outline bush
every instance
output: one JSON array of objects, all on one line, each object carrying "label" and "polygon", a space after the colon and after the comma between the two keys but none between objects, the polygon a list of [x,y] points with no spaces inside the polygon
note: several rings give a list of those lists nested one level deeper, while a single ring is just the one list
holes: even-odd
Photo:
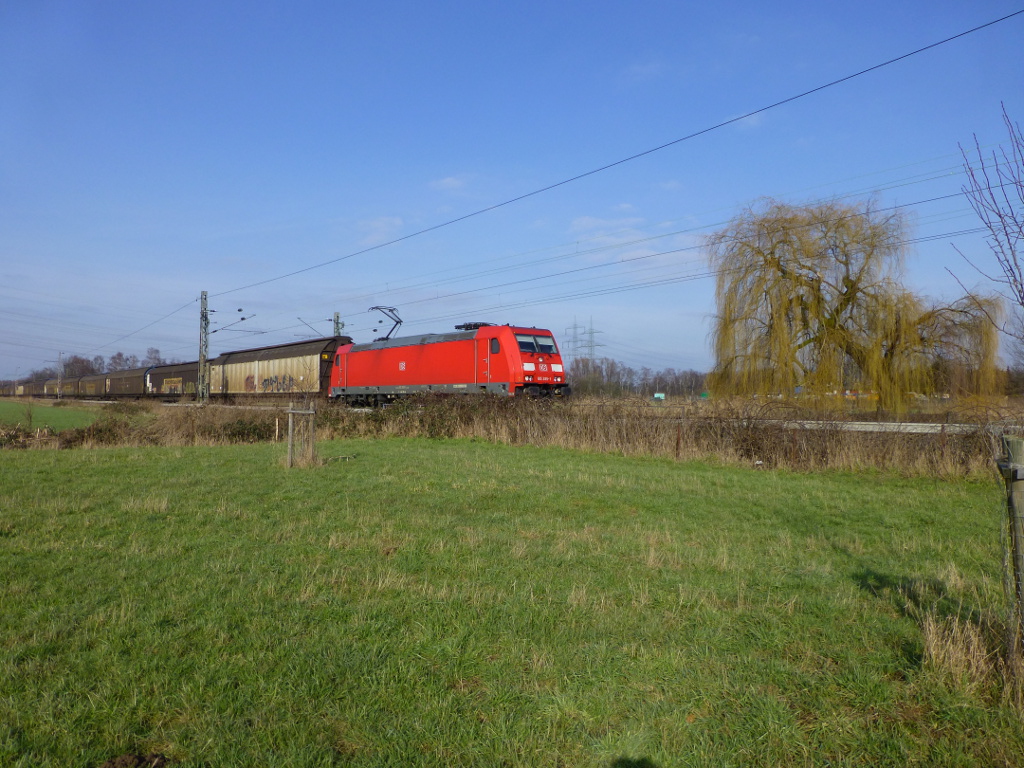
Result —
[{"label": "bush", "polygon": [[236,443],[254,443],[270,441],[274,437],[275,431],[274,425],[265,421],[260,421],[240,418],[225,423],[220,429],[229,442]]},{"label": "bush", "polygon": [[119,400],[106,404],[102,409],[105,414],[109,414],[130,417],[135,417],[150,411],[150,406],[146,403],[129,400]]},{"label": "bush", "polygon": [[58,448],[72,448],[86,446],[111,446],[139,444],[136,438],[137,431],[130,420],[121,417],[104,414],[101,418],[89,426],[82,428],[73,428],[61,431],[58,435]]},{"label": "bush", "polygon": [[26,429],[18,424],[14,426],[0,426],[0,448],[28,448],[32,434]]}]

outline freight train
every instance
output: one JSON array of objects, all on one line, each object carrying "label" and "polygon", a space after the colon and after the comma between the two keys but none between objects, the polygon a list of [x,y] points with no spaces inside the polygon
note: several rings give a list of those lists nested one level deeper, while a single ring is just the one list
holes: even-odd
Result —
[{"label": "freight train", "polygon": [[[217,399],[251,396],[321,397],[354,405],[381,405],[406,396],[423,393],[490,394],[503,396],[568,397],[571,393],[561,356],[551,331],[530,327],[472,323],[456,326],[455,332],[382,339],[358,345],[348,336],[337,336],[225,353],[209,361],[210,398]],[[21,396],[84,398],[151,398],[174,399],[195,397],[198,387],[199,362],[187,362],[77,377],[17,383],[2,394]]]}]

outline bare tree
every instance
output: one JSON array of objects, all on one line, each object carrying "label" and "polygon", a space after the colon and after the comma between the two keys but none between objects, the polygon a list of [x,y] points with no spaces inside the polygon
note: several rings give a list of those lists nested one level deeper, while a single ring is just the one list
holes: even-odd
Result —
[{"label": "bare tree", "polygon": [[[987,160],[975,135],[974,142],[975,160],[961,147],[968,182],[963,191],[988,232],[987,242],[997,261],[999,272],[994,275],[988,274],[968,259],[975,269],[999,285],[1016,306],[1009,327],[1003,329],[1012,339],[1010,354],[1019,365],[1024,339],[1024,267],[1021,262],[1021,245],[1024,240],[1024,136],[1019,125],[1012,122],[1003,104],[1002,115],[1009,137],[1009,144],[999,146]],[[1006,584],[1013,596],[1010,626],[1007,638],[1011,674],[1019,680],[1024,679],[1024,556],[1022,536],[1022,520],[1024,513],[1019,506],[1017,484],[1007,464],[1003,468],[1006,481],[1008,518],[1004,532],[1004,568],[1006,572]],[[1009,377],[1013,386],[1014,373],[1011,369]],[[1011,454],[1010,461],[1021,460]]]},{"label": "bare tree", "polygon": [[126,355],[122,352],[117,352],[109,358],[107,365],[107,371],[112,372],[134,369],[140,366],[138,358],[135,354]]},{"label": "bare tree", "polygon": [[51,366],[38,369],[34,369],[27,374],[24,379],[32,381],[56,378],[58,374],[57,368],[53,366]]},{"label": "bare tree", "polygon": [[[1024,136],[1019,125],[1011,121],[1003,104],[1003,118],[1009,137],[1009,145],[1000,145],[987,159],[975,134],[973,153],[960,146],[968,182],[963,188],[964,194],[988,231],[987,242],[997,260],[999,272],[994,274],[984,271],[978,264],[961,254],[978,272],[1001,286],[1013,303],[1024,309],[1024,265],[1021,261],[1021,245],[1024,240]],[[1006,331],[1020,339],[1022,329],[1019,324]]]},{"label": "bare tree", "polygon": [[901,286],[900,279],[905,238],[903,218],[897,213],[882,215],[869,206],[828,203],[801,208],[769,200],[757,209],[750,209],[708,240],[711,263],[717,274],[716,297],[718,309],[713,334],[716,363],[709,382],[719,393],[785,395],[798,389],[821,393],[854,387],[876,389],[882,407],[900,408],[908,393],[933,390],[936,359],[964,368],[973,391],[988,392],[994,387],[997,335],[989,319],[999,313],[998,301],[969,294],[951,305],[930,305]]},{"label": "bare tree", "polygon": [[146,357],[142,361],[142,366],[158,366],[166,364],[166,360],[162,357],[158,348],[150,347],[147,351]]},{"label": "bare tree", "polygon": [[92,374],[100,373],[104,370],[102,357],[99,358],[99,365],[97,368],[96,359],[90,359],[77,355],[71,355],[64,360],[64,377],[74,378]]},{"label": "bare tree", "polygon": [[575,393],[614,396],[633,394],[649,396],[659,391],[671,396],[697,396],[703,391],[706,374],[693,370],[680,371],[670,368],[656,371],[646,367],[638,370],[610,358],[576,358],[570,366],[569,377]]}]

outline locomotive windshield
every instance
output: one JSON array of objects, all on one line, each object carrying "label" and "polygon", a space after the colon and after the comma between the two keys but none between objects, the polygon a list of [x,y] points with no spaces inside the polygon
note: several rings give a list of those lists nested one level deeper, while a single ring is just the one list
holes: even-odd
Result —
[{"label": "locomotive windshield", "polygon": [[521,352],[525,352],[545,354],[557,354],[557,350],[553,336],[537,336],[530,334],[516,334],[516,338]]}]

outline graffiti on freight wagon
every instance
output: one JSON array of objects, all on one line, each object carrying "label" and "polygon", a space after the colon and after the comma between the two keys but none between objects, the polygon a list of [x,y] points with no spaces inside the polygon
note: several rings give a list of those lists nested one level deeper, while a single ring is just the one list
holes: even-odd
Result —
[{"label": "graffiti on freight wagon", "polygon": [[288,375],[266,377],[260,380],[258,386],[254,375],[248,375],[245,381],[245,392],[276,393],[282,393],[294,391],[299,389],[299,381],[292,376]]}]

